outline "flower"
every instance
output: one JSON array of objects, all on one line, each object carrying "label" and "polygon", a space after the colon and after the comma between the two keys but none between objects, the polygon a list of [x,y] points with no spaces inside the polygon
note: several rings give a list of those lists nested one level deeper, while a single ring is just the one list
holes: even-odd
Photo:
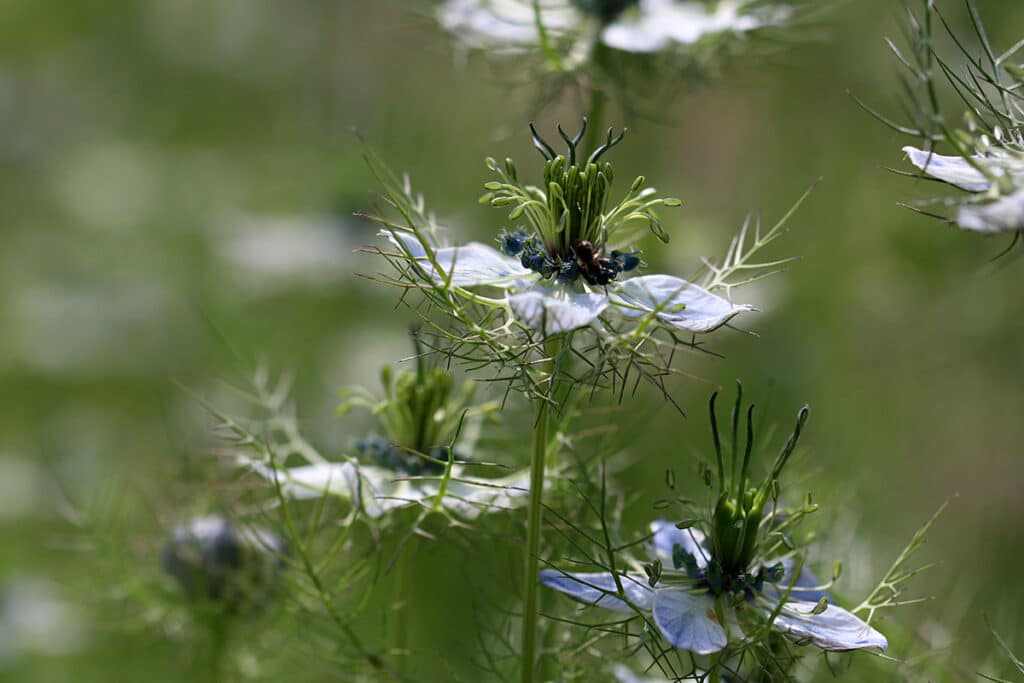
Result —
[{"label": "flower", "polygon": [[764,3],[739,0],[724,0],[716,3],[682,2],[675,0],[640,0],[636,11],[626,12],[615,21],[604,27],[601,33],[601,40],[610,47],[629,52],[654,52],[675,46],[688,46],[714,36],[743,34],[754,30],[784,24],[791,14],[789,6],[768,6]]},{"label": "flower", "polygon": [[955,221],[962,229],[984,233],[1000,233],[1024,230],[1024,155],[1007,150],[991,150],[986,154],[976,154],[969,157],[957,156],[946,156],[908,146],[903,148],[912,164],[931,177],[970,193],[970,197],[964,203],[959,201]]},{"label": "flower", "polygon": [[[1024,135],[1017,123],[1019,106],[1012,94],[1024,87],[1024,71],[1009,58],[1017,48],[1012,48],[1000,59],[978,60],[973,47],[981,42],[991,56],[992,49],[979,14],[972,6],[971,35],[958,36],[935,3],[928,3],[921,18],[909,12],[906,34],[910,50],[902,51],[890,44],[902,68],[910,69],[904,109],[913,117],[903,126],[862,103],[863,108],[891,128],[919,139],[921,147],[902,147],[910,162],[926,176],[969,194],[930,200],[924,204],[940,204],[953,209],[948,217],[925,209],[916,209],[921,213],[957,225],[962,229],[986,234],[1013,233],[1011,248],[1019,242],[1024,225]],[[941,89],[951,84],[953,93],[966,105],[959,128],[949,125]],[[935,26],[943,26],[956,49],[953,57],[940,54],[940,45],[934,33]],[[966,77],[946,79],[937,80],[937,74],[950,75],[962,70]],[[935,145],[947,144],[952,155],[936,154]]]},{"label": "flower", "polygon": [[[747,469],[753,448],[753,405],[747,412],[747,443],[741,459],[738,444],[734,442],[732,464],[727,469],[722,452],[712,396],[711,419],[717,458],[718,497],[705,516],[675,524],[663,519],[651,523],[650,563],[644,565],[646,580],[625,573],[609,572],[573,573],[550,567],[540,572],[540,582],[586,604],[648,616],[671,646],[705,656],[727,649],[733,635],[738,643],[763,624],[793,641],[808,642],[824,650],[887,649],[886,637],[854,614],[832,603],[827,591],[798,560],[790,533],[803,516],[817,508],[809,504],[798,510],[782,510],[777,502],[778,478],[796,446],[807,416],[806,408],[800,411],[796,426],[767,477],[757,487],[751,487]],[[737,433],[742,393],[734,411],[733,435]],[[715,477],[709,468],[707,478]]]},{"label": "flower", "polygon": [[[609,130],[606,141],[587,158],[577,158],[577,145],[586,130],[586,119],[574,139],[558,129],[568,146],[567,155],[560,155],[531,127],[534,143],[546,160],[542,187],[521,184],[511,159],[501,166],[491,158],[487,164],[500,178],[484,185],[488,191],[481,200],[497,207],[511,207],[510,220],[525,218],[529,226],[503,232],[498,239],[501,251],[477,242],[455,247],[434,247],[422,232],[388,225],[380,233],[402,251],[397,256],[412,265],[413,272],[434,287],[451,291],[473,301],[504,307],[523,325],[547,335],[569,332],[601,321],[630,320],[639,328],[652,324],[691,333],[710,333],[753,307],[728,301],[699,285],[674,276],[661,274],[629,276],[643,266],[639,253],[629,247],[636,221],[644,221],[661,241],[669,239],[654,211],[657,206],[679,206],[679,200],[658,198],[642,176],[636,179],[623,200],[609,208],[612,169],[599,159],[623,139]],[[480,287],[499,291],[504,298],[482,298],[469,291]]]},{"label": "flower", "polygon": [[194,518],[174,526],[161,551],[160,562],[165,572],[177,581],[187,597],[193,602],[220,606],[232,612],[262,605],[276,581],[278,572],[284,565],[284,557],[287,553],[286,544],[276,535],[259,527],[237,527],[223,516],[211,515]]},{"label": "flower", "polygon": [[547,41],[570,44],[569,53],[589,52],[596,39],[607,47],[625,52],[649,53],[692,46],[701,41],[740,36],[755,30],[784,24],[793,14],[789,5],[771,5],[755,0],[723,0],[711,3],[688,0],[607,0],[541,1],[538,12],[529,0],[448,0],[437,10],[440,24],[470,48],[503,51],[521,51],[543,43],[538,26],[543,25]]},{"label": "flower", "polygon": [[[382,434],[372,434],[356,442],[350,456],[341,461],[327,461],[310,448],[285,448],[281,450],[304,453],[307,464],[286,466],[272,458],[258,459],[236,453],[236,462],[278,486],[283,494],[297,500],[334,496],[347,499],[370,518],[379,518],[394,510],[410,506],[442,509],[464,519],[473,519],[483,511],[507,509],[519,506],[528,494],[529,472],[518,472],[499,478],[479,478],[466,475],[471,461],[462,451],[472,452],[480,432],[482,420],[497,409],[494,403],[474,403],[475,384],[469,379],[457,388],[452,374],[426,362],[417,329],[412,334],[416,352],[415,369],[394,373],[389,365],[380,370],[385,396],[380,400],[362,388],[349,388],[344,392],[345,400],[337,411],[342,415],[357,407],[368,409],[377,418]],[[453,452],[452,441],[457,438],[459,443]]]},{"label": "flower", "polygon": [[466,466],[453,464],[447,474],[411,477],[399,470],[364,464],[357,461],[311,463],[307,465],[274,468],[265,464],[248,460],[247,466],[268,480],[278,482],[286,495],[298,500],[319,498],[328,495],[350,500],[371,518],[379,518],[396,509],[413,506],[430,508],[439,503],[446,510],[463,519],[472,519],[484,512],[505,510],[522,506],[529,491],[529,472],[518,472],[502,478],[479,478],[466,476]]},{"label": "flower", "polygon": [[[671,568],[682,557],[693,561],[697,571],[686,577],[665,570],[653,588],[647,581],[624,575],[617,577],[623,586],[625,601],[618,596],[615,576],[610,573],[570,573],[550,568],[542,570],[540,579],[543,584],[567,594],[580,602],[622,612],[640,611],[651,615],[660,632],[673,647],[704,655],[724,650],[729,641],[727,628],[740,628],[740,621],[727,610],[724,624],[717,613],[716,597],[708,582],[709,559],[713,557],[704,534],[695,529],[681,530],[667,520],[657,520],[650,525],[653,535],[652,558]],[[771,566],[762,565],[750,573],[752,583],[747,589],[744,606],[757,611],[765,618],[772,618],[772,627],[800,642],[805,640],[824,650],[849,650],[876,647],[886,650],[888,643],[884,636],[850,612],[832,603],[809,571],[804,570],[792,581],[793,562],[780,562]]]}]

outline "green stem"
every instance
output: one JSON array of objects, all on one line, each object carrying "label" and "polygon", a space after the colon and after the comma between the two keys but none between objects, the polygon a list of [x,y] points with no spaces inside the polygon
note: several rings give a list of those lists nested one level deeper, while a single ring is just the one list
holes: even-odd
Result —
[{"label": "green stem", "polygon": [[[721,664],[722,656],[722,650],[713,654],[710,662],[708,683],[721,683],[722,679],[722,668]],[[715,614],[723,628],[728,632],[728,626],[725,620],[724,595],[718,595],[715,600]]]},{"label": "green stem", "polygon": [[228,630],[228,615],[221,613],[213,614],[209,623],[209,630],[210,646],[208,666],[208,679],[210,683],[220,683],[224,678],[224,667],[227,648]]},{"label": "green stem", "polygon": [[411,536],[407,541],[395,561],[395,592],[397,603],[395,610],[392,636],[393,650],[396,656],[396,669],[401,674],[409,674],[409,601],[411,597],[410,586],[410,575],[414,562],[415,546],[415,536]]},{"label": "green stem", "polygon": [[545,345],[545,352],[549,360],[544,364],[547,374],[547,395],[536,399],[533,446],[530,466],[531,470],[527,525],[527,539],[524,562],[523,591],[523,611],[521,633],[521,683],[533,683],[536,667],[539,556],[542,534],[543,498],[550,417],[552,407],[556,370],[555,357],[560,349],[561,341],[560,337],[552,337]]}]

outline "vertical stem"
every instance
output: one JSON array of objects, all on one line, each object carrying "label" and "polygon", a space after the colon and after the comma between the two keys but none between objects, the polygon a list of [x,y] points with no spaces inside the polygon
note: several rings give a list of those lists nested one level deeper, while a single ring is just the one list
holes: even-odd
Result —
[{"label": "vertical stem", "polygon": [[210,616],[210,620],[208,624],[209,637],[208,678],[209,683],[220,683],[224,678],[224,669],[228,631],[229,616],[219,612]]},{"label": "vertical stem", "polygon": [[[709,683],[721,683],[722,679],[722,668],[721,664],[722,658],[722,650],[712,655],[710,663],[709,679]],[[728,634],[728,625],[725,620],[724,595],[718,595],[715,600],[715,612],[719,622]]]},{"label": "vertical stem", "polygon": [[521,679],[522,683],[531,683],[534,679],[537,615],[539,552],[540,548],[542,516],[542,493],[545,475],[547,438],[550,407],[549,398],[541,398],[536,401],[533,448],[530,467],[531,471],[527,526],[527,542],[525,551],[523,597]]},{"label": "vertical stem", "polygon": [[397,603],[397,607],[394,614],[392,640],[393,648],[396,658],[396,670],[401,674],[407,674],[409,670],[408,662],[409,658],[409,627],[410,573],[414,562],[415,546],[415,536],[411,536],[400,551],[398,556],[395,560],[395,592]]},{"label": "vertical stem", "polygon": [[527,539],[524,562],[523,591],[523,611],[521,633],[521,683],[533,683],[535,674],[536,662],[539,554],[542,534],[543,498],[550,418],[557,368],[555,359],[561,347],[561,338],[556,336],[549,339],[545,345],[545,354],[549,357],[544,366],[547,372],[547,395],[536,399],[533,444],[530,467],[531,472],[527,524]]}]

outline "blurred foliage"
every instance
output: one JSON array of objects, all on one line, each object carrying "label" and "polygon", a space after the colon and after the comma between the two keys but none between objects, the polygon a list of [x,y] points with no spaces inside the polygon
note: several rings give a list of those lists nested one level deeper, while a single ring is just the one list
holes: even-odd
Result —
[{"label": "blurred foliage", "polygon": [[[504,85],[481,61],[458,65],[441,32],[401,2],[88,0],[64,4],[9,0],[0,5],[0,194],[4,217],[0,250],[0,512],[0,679],[15,681],[183,680],[190,670],[193,644],[148,605],[170,589],[158,571],[159,542],[175,520],[220,509],[233,485],[207,456],[211,421],[172,379],[210,397],[257,358],[295,373],[299,412],[310,437],[328,455],[347,442],[354,423],[332,417],[340,385],[373,383],[378,365],[405,357],[407,317],[393,311],[394,297],[352,276],[369,266],[351,250],[374,240],[372,227],[350,215],[376,202],[353,126],[393,165],[408,171],[442,219],[466,238],[489,240],[501,225],[492,210],[478,205],[487,154],[528,158],[527,120],[573,126],[580,116],[571,97],[534,112],[528,87]],[[864,596],[914,530],[947,498],[959,494],[920,554],[943,565],[920,582],[919,591],[939,598],[885,618],[933,652],[933,679],[1014,674],[983,618],[1019,653],[1022,591],[1009,577],[1024,559],[1020,468],[1024,319],[1018,310],[1024,267],[1019,260],[988,261],[1006,245],[955,231],[895,206],[931,189],[883,170],[901,164],[904,140],[862,112],[846,94],[848,88],[889,113],[900,111],[895,65],[881,37],[898,35],[898,5],[882,0],[843,4],[821,24],[818,41],[754,64],[744,63],[675,99],[661,121],[623,120],[633,138],[617,159],[620,178],[645,175],[685,204],[666,221],[673,244],[651,263],[651,272],[674,272],[700,255],[721,253],[749,209],[777,217],[819,175],[826,178],[794,219],[784,253],[802,256],[787,273],[747,290],[765,312],[744,321],[759,337],[727,332],[714,343],[724,360],[694,354],[686,369],[714,385],[741,377],[769,414],[808,401],[814,412],[794,489],[812,488],[824,509],[822,558],[845,561],[840,595]],[[475,642],[474,600],[500,595],[519,559],[496,538],[421,545],[416,556],[416,627],[409,642],[426,681],[448,678],[447,661]],[[615,476],[630,498],[623,525],[642,530],[672,468],[680,479],[698,476],[693,453],[708,451],[703,421],[681,418],[655,396],[644,394],[644,415],[623,427],[636,464]],[[263,643],[273,611],[248,626],[239,666],[257,679],[328,680],[339,672],[306,656],[301,620],[280,618],[271,643]],[[1016,3],[978,0],[993,42],[1003,50],[1020,38],[1024,9]],[[691,381],[674,392],[688,414],[700,415],[709,389]],[[521,407],[509,405],[504,445],[517,452]],[[38,615],[35,634],[10,615],[13,595],[28,601],[18,613]],[[97,519],[87,530],[69,520],[69,507]],[[966,11],[949,0],[945,16],[966,27]]]}]

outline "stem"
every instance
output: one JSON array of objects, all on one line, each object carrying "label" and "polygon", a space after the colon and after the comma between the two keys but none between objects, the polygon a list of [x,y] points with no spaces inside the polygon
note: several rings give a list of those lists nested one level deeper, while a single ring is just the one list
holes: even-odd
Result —
[{"label": "stem", "polygon": [[208,679],[210,683],[220,683],[224,678],[224,669],[228,632],[228,616],[222,613],[218,613],[211,616],[209,624],[209,630],[210,646],[208,666]]},{"label": "stem", "polygon": [[396,669],[401,674],[409,674],[409,626],[410,574],[414,562],[415,546],[415,536],[411,536],[395,561],[395,591],[397,606],[394,617],[393,632],[393,650],[396,656]]},{"label": "stem", "polygon": [[547,370],[547,395],[537,399],[535,406],[534,438],[530,467],[531,472],[527,524],[527,540],[524,562],[523,591],[523,611],[521,633],[521,683],[532,683],[535,675],[536,661],[539,556],[542,532],[543,505],[542,501],[545,476],[550,415],[552,407],[554,382],[557,369],[555,358],[561,346],[561,338],[556,336],[549,339],[545,346],[545,354],[549,357],[543,367]]},{"label": "stem", "polygon": [[[722,668],[721,664],[722,656],[722,650],[712,655],[710,664],[709,683],[721,683],[722,679]],[[715,612],[720,624],[727,629],[727,624],[725,620],[724,599],[724,595],[718,595],[715,600]]]}]

